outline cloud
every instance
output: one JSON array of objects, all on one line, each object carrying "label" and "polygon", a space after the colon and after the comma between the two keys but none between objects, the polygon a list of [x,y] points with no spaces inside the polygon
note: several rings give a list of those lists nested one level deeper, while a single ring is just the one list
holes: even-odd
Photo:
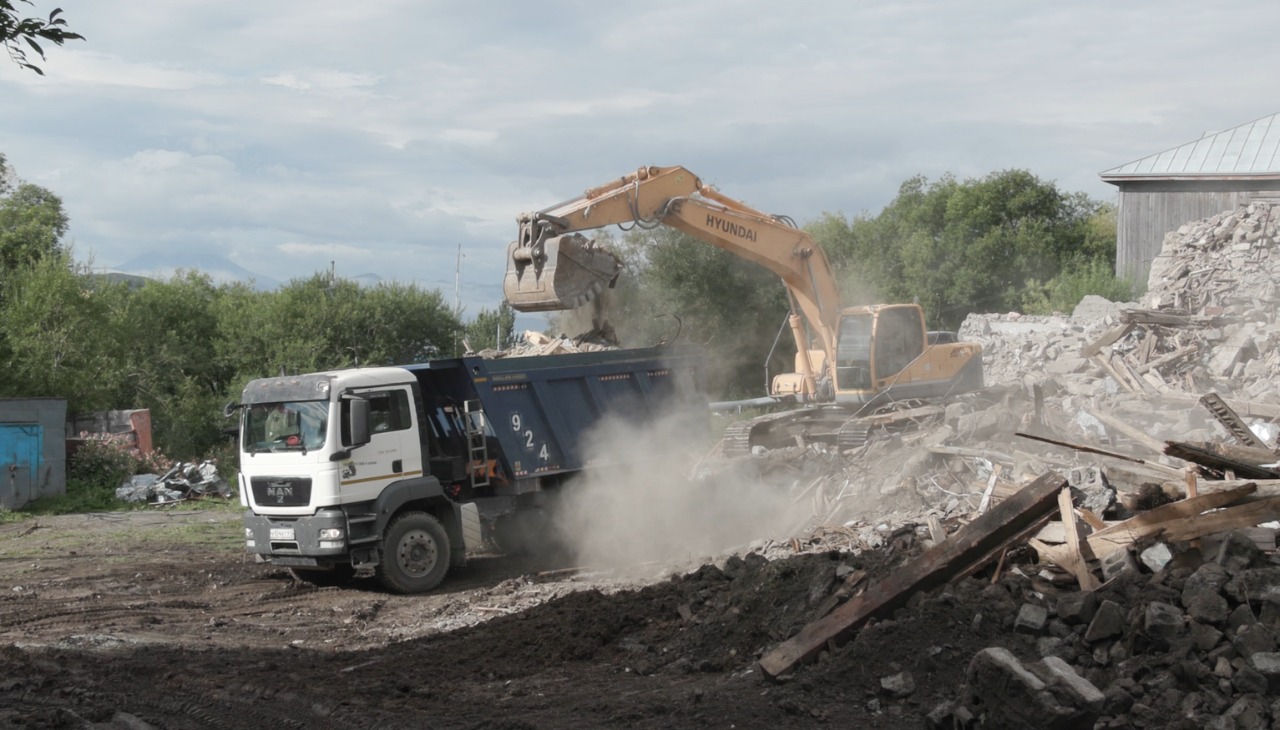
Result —
[{"label": "cloud", "polygon": [[50,49],[43,78],[0,62],[0,146],[21,175],[60,194],[71,217],[75,248],[109,266],[149,250],[208,248],[246,268],[285,280],[337,265],[339,270],[440,287],[452,297],[459,246],[463,249],[461,297],[470,311],[497,305],[505,253],[517,213],[547,207],[644,165],[684,164],[732,197],[806,223],[825,212],[876,213],[912,175],[972,177],[1015,166],[1101,199],[1115,195],[1098,171],[1273,112],[1268,72],[1280,62],[1273,30],[1280,22],[1280,4],[1082,0],[1067,6],[988,0],[963,5],[935,0],[810,3],[801,11],[773,0],[656,0],[641,7],[573,0],[415,3],[407,0],[357,4],[335,0],[285,0],[248,6],[214,0],[135,0],[126,13],[108,3],[70,3],[65,17],[88,40]]}]

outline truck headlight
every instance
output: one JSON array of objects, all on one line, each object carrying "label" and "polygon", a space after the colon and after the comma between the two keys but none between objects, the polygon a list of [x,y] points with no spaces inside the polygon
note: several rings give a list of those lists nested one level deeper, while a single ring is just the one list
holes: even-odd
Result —
[{"label": "truck headlight", "polygon": [[339,528],[324,528],[319,530],[319,534],[318,536],[320,540],[341,540],[343,536],[343,530]]}]

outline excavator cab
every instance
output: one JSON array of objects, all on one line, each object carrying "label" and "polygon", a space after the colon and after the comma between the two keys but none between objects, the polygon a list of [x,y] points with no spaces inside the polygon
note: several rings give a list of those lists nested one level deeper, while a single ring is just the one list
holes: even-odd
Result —
[{"label": "excavator cab", "polygon": [[520,216],[519,238],[509,245],[503,286],[506,299],[515,310],[525,312],[551,311],[574,309],[591,301],[607,286],[612,288],[622,268],[622,263],[613,253],[595,245],[595,241],[577,233],[554,235],[551,228],[542,224],[536,213]]}]

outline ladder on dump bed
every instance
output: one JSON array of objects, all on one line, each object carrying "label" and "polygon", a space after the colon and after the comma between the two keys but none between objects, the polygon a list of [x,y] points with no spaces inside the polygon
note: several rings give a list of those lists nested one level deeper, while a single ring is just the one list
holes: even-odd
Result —
[{"label": "ladder on dump bed", "polygon": [[487,427],[486,418],[479,400],[466,400],[464,404],[464,418],[468,450],[468,469],[472,488],[490,485],[490,473],[487,441],[486,436]]}]

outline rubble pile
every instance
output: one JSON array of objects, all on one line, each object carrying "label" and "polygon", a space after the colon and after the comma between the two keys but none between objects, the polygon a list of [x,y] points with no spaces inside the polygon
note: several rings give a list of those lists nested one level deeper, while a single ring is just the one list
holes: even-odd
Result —
[{"label": "rubble pile", "polygon": [[[912,714],[914,705],[935,700],[928,727],[1272,727],[1280,712],[1280,562],[1275,556],[1280,522],[1280,395],[1272,385],[1280,375],[1280,328],[1275,313],[1280,294],[1280,233],[1270,205],[1255,203],[1183,226],[1167,236],[1141,302],[1115,303],[1089,296],[1072,313],[1038,317],[1011,314],[969,316],[959,338],[983,344],[987,390],[935,405],[908,404],[877,416],[868,443],[851,450],[816,441],[749,457],[761,478],[791,491],[798,509],[811,512],[807,537],[755,546],[769,556],[900,549],[915,540],[924,548],[952,543],[980,525],[983,515],[1047,477],[1063,484],[1056,504],[1042,505],[1018,534],[1002,535],[1000,548],[954,575],[949,586],[902,611],[816,620],[799,633],[855,628],[872,615],[910,624],[934,608],[951,612],[956,623],[997,621],[1004,630],[986,645],[954,657],[965,665],[951,697],[923,698],[906,664],[934,665],[916,656],[879,680],[874,710]],[[842,606],[893,587],[888,580],[836,602]],[[931,657],[947,653],[946,642],[919,649]],[[882,626],[874,621],[857,633],[857,643]],[[977,590],[983,598],[969,601],[960,594]],[[974,572],[991,577],[975,589]]]},{"label": "rubble pile", "polygon": [[116,490],[116,497],[124,501],[161,505],[213,496],[226,499],[233,496],[229,485],[220,477],[216,464],[211,461],[205,461],[198,464],[191,462],[178,462],[162,475],[146,474],[133,476]]},{"label": "rubble pile", "polygon": [[522,341],[505,350],[485,349],[474,353],[484,358],[489,359],[554,355],[620,349],[616,333],[610,324],[597,322],[591,330],[572,337],[562,334],[558,338],[530,330],[525,330]]}]

